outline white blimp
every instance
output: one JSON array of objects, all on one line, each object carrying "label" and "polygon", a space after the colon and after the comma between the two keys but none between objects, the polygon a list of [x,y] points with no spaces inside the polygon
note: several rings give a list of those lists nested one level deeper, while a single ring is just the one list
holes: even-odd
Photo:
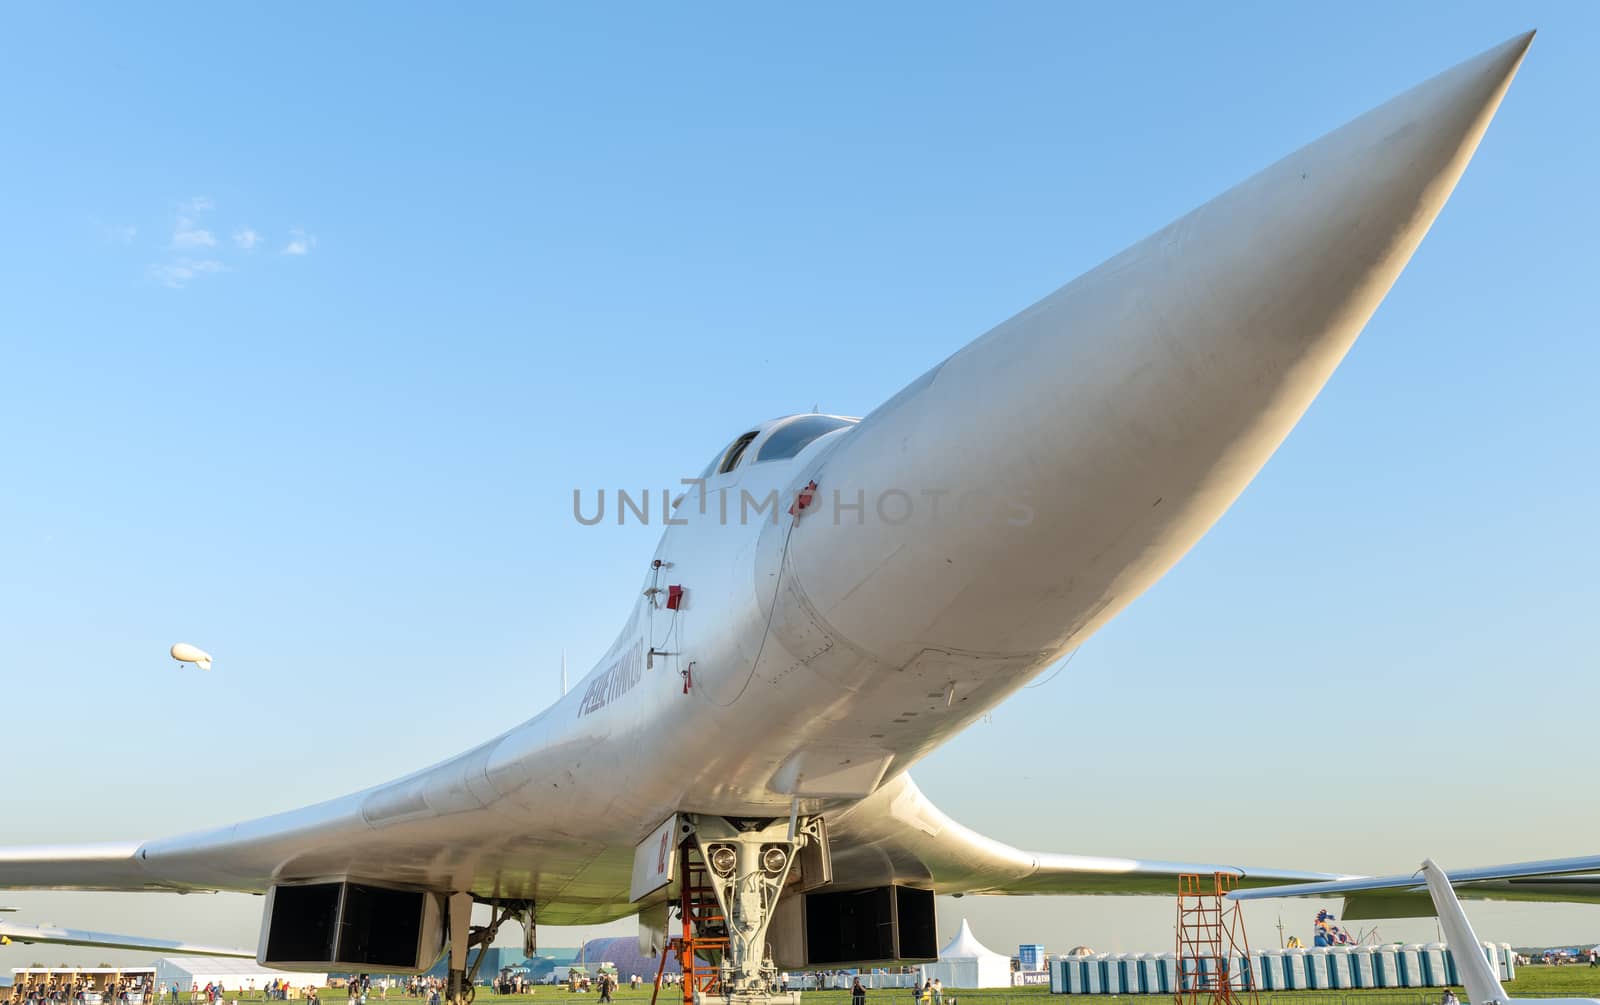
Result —
[{"label": "white blimp", "polygon": [[210,670],[212,666],[212,658],[210,654],[191,644],[180,642],[173,645],[170,650],[170,654],[173,659],[181,663],[191,663],[203,670]]}]

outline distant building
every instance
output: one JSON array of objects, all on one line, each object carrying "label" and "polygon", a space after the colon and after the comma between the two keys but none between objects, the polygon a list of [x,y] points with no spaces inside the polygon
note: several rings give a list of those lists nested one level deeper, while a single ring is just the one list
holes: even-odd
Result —
[{"label": "distant building", "polygon": [[[490,947],[482,967],[478,971],[478,979],[486,983],[494,980],[502,970],[508,967],[521,967],[525,969],[524,979],[534,983],[543,983],[557,967],[570,966],[577,962],[582,948],[559,948],[541,949],[535,957],[524,957],[520,947]],[[428,976],[443,978],[447,977],[448,957],[444,957],[428,972]],[[475,949],[467,955],[469,972],[479,954]]]},{"label": "distant building", "polygon": [[580,948],[556,948],[554,949],[541,949],[536,956],[525,959],[521,965],[527,968],[526,979],[534,983],[541,983],[547,980],[558,967],[565,967],[573,965],[579,956]]},{"label": "distant building", "polygon": [[62,966],[16,968],[12,970],[12,981],[7,987],[7,997],[25,998],[30,988],[46,989],[51,987],[68,988],[80,982],[97,991],[103,991],[107,986],[123,982],[148,988],[154,972],[149,966],[111,967],[85,967]]},{"label": "distant building", "polygon": [[[615,964],[618,980],[626,984],[632,975],[638,975],[644,982],[653,983],[661,963],[660,956],[644,956],[638,952],[638,938],[634,936],[596,939],[587,942],[581,949],[578,960],[593,973],[603,964]],[[668,953],[665,972],[676,976],[680,971],[676,955]]]}]

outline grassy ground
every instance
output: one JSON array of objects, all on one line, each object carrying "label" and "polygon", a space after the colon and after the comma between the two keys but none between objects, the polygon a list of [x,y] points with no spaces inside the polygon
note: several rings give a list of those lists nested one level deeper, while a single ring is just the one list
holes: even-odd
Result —
[{"label": "grassy ground", "polygon": [[[1506,990],[1520,997],[1600,997],[1600,968],[1577,965],[1522,967]],[[1437,1005],[1443,989],[1377,989],[1341,991],[1264,992],[1259,995],[1260,1005]],[[540,987],[532,994],[502,996],[480,987],[475,1005],[596,1005],[599,995],[593,992],[572,994],[563,987]],[[972,990],[945,989],[945,1005],[1005,1005],[1013,999],[1026,999],[1028,1005],[1045,1005],[1048,987]],[[1090,1005],[1152,1005],[1171,1001],[1171,996],[1099,996],[1075,996]],[[869,990],[868,1005],[913,1005],[909,989]],[[802,997],[806,1005],[851,1005],[848,991],[806,991]],[[650,1001],[651,988],[647,985],[637,992],[623,986],[614,996],[617,1005],[644,1005]],[[392,992],[387,1000],[371,995],[367,1005],[421,1005],[422,1001]],[[320,996],[324,1005],[348,1005],[343,991],[329,990]],[[682,1005],[677,988],[663,988],[661,1005]],[[228,998],[251,998],[229,992]]]},{"label": "grassy ground", "polygon": [[[1516,978],[1506,988],[1513,995],[1529,997],[1600,997],[1600,968],[1575,965],[1519,967]],[[1264,992],[1259,996],[1261,1005],[1346,1005],[1347,1000],[1361,999],[1360,1005],[1437,1005],[1443,989],[1376,989],[1344,991]],[[1026,999],[1029,1005],[1044,1005],[1050,993],[1047,987],[971,990],[945,990],[946,1005],[955,999],[955,1005],[1004,1005],[1012,999]],[[599,998],[593,993],[573,995],[562,988],[539,988],[533,996],[498,996],[481,989],[475,1005],[553,1005],[557,1002],[573,1005],[593,1005]],[[1093,996],[1092,1005],[1150,1005],[1171,1001],[1171,996]],[[909,989],[869,990],[868,1005],[913,1005]],[[802,996],[806,1005],[851,1005],[848,991],[808,991]],[[619,1005],[641,1005],[650,1001],[650,987],[637,992],[622,987],[614,996]],[[682,1005],[675,989],[663,989],[662,1002],[666,1005]],[[325,999],[328,1005],[343,1005],[342,998]],[[400,998],[396,1005],[404,1005],[409,1000]],[[1465,1000],[1463,990],[1457,987],[1456,992]]]}]

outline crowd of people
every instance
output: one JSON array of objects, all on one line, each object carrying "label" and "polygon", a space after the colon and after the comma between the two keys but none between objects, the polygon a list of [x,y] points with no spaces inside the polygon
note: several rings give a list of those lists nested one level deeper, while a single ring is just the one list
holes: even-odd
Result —
[{"label": "crowd of people", "polygon": [[[176,981],[157,986],[154,1005],[170,1002],[174,1005],[181,1001],[211,1005],[236,1005],[239,997],[253,998],[258,993],[253,981],[247,981],[243,987],[234,987],[231,998],[223,981],[209,981],[204,984],[192,983],[186,994]],[[313,986],[295,987],[287,979],[277,978],[266,983],[259,991],[262,998],[271,1001],[303,1001],[311,1005],[319,1003],[318,990]]]},{"label": "crowd of people", "polygon": [[354,975],[345,982],[347,997],[356,1001],[358,1005],[368,1005],[369,999],[387,1000],[391,988],[402,997],[424,1000],[431,1005],[440,1005],[447,987],[445,979],[421,975],[398,979],[384,978],[374,982],[369,975]]}]

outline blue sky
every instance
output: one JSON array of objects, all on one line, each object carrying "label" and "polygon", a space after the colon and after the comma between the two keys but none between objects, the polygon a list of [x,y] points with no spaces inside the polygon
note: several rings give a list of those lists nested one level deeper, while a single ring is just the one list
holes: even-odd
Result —
[{"label": "blue sky", "polygon": [[[1029,847],[1360,871],[1592,852],[1600,814],[1592,797],[1596,590],[1595,287],[1600,11],[1588,4],[1468,5],[845,5],[782,9],[484,5],[477,8],[35,5],[0,15],[0,79],[8,137],[0,171],[0,403],[8,472],[0,498],[0,658],[9,720],[5,842],[142,838],[295,806],[409,771],[530,716],[556,695],[562,649],[578,672],[608,644],[649,557],[657,528],[576,525],[571,491],[671,485],[753,420],[811,408],[861,414],[940,358],[1075,275],[1287,152],[1430,75],[1531,26],[1542,32],[1454,199],[1322,398],[1250,490],[1179,567],[1086,646],[1069,669],[929,758],[915,774],[933,799],[969,825]],[[1168,902],[948,901],[940,934],[968,915],[989,943],[1160,949],[1171,940]],[[253,943],[258,904],[248,899],[11,894],[32,920]],[[1177,733],[1194,707],[1232,705],[1214,749],[1237,803],[1223,819],[1207,818],[1208,787],[1173,785],[1191,755]],[[1513,941],[1600,937],[1600,909],[1482,907],[1481,934]],[[217,654],[214,673],[175,670],[163,654],[179,638]],[[79,953],[7,948],[7,966]],[[1316,906],[1294,903],[1285,922],[1305,935]],[[1431,924],[1395,923],[1384,934],[1431,938]]]}]

